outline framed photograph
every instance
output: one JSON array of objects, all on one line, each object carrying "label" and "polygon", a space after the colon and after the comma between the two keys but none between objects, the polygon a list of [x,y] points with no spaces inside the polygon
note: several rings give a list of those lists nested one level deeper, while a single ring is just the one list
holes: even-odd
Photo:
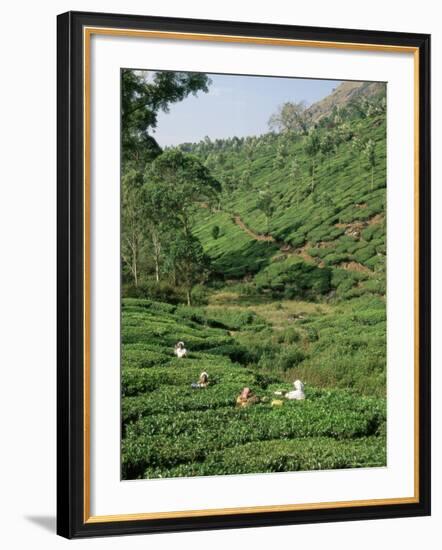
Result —
[{"label": "framed photograph", "polygon": [[71,12],[58,16],[58,534],[67,538],[430,515],[430,36],[417,34]]}]

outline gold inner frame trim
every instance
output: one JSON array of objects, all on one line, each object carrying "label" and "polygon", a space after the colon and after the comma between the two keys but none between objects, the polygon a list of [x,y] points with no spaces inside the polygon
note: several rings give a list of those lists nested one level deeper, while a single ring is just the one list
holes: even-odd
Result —
[{"label": "gold inner frame trim", "polygon": [[[304,40],[212,34],[124,29],[118,29],[103,27],[83,27],[84,105],[84,199],[83,203],[84,219],[84,368],[84,404],[83,409],[84,431],[84,490],[83,509],[84,523],[95,523],[157,519],[217,516],[235,514],[331,509],[359,506],[381,506],[397,504],[410,504],[419,502],[419,302],[419,73],[419,49],[415,47],[358,43]],[[91,65],[90,52],[91,38],[93,34],[100,35],[163,39],[185,40],[295,47],[322,48],[395,53],[412,53],[414,62],[414,397],[414,495],[410,497],[278,505],[224,508],[94,516],[91,515],[90,452],[90,401],[91,397],[90,384],[90,246],[90,145]]]}]

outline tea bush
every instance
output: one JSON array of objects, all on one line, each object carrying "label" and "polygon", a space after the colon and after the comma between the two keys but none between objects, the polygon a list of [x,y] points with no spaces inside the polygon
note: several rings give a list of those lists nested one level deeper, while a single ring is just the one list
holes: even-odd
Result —
[{"label": "tea bush", "polygon": [[298,258],[290,258],[285,261],[271,264],[260,272],[255,278],[257,290],[261,292],[270,290],[275,297],[282,294],[286,297],[291,299],[297,297],[317,297],[328,292],[330,288],[331,271],[327,268],[320,268],[312,264],[307,263]]}]

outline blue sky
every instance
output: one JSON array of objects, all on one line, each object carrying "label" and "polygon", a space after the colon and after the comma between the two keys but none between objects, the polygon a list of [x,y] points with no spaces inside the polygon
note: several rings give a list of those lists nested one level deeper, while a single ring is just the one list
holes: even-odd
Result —
[{"label": "blue sky", "polygon": [[317,101],[328,95],[341,82],[333,80],[319,80],[273,77],[225,75],[209,75],[212,81],[208,94],[200,91],[196,97],[191,96],[178,103],[171,105],[169,113],[159,113],[157,127],[154,136],[161,147],[188,142],[198,142],[207,135],[212,139],[239,136],[258,135],[268,131],[268,119],[283,102],[305,100],[308,105]]}]

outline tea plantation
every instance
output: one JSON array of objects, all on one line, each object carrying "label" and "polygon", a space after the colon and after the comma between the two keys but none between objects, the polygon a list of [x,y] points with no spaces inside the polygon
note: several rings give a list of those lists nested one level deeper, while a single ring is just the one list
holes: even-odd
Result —
[{"label": "tea plantation", "polygon": [[[140,88],[149,99],[154,81],[143,82],[140,75],[129,74],[126,95],[134,103],[122,120],[128,142],[122,180],[122,478],[135,479],[386,466],[386,91],[383,83],[354,84],[360,91],[340,102],[349,83],[343,83],[328,98],[306,110],[291,103],[305,124],[274,128],[261,135],[204,140],[172,147],[148,149],[147,131],[157,123],[153,112],[143,130],[139,117]],[[291,390],[297,378],[305,384],[305,401],[290,401],[275,395],[275,391]],[[236,397],[247,385],[261,401],[246,408],[236,407]],[[204,370],[209,376],[209,387],[194,390],[191,386]],[[189,354],[179,360],[174,354],[174,345],[182,340]],[[209,83],[201,74],[188,83],[200,89]]]},{"label": "tea plantation", "polygon": [[[128,479],[269,472],[378,466],[386,465],[385,431],[386,411],[383,395],[364,395],[364,380],[376,388],[376,378],[382,375],[382,358],[372,358],[370,338],[383,322],[380,306],[369,318],[363,303],[345,310],[326,313],[312,309],[289,330],[279,326],[284,316],[294,312],[290,302],[279,304],[258,304],[255,309],[266,314],[266,318],[248,306],[211,305],[199,308],[190,308],[146,300],[125,298],[123,302],[122,415],[122,478]],[[335,357],[327,357],[329,339],[337,337],[350,316],[359,324],[358,345],[351,347],[350,341],[341,335],[336,352],[345,366],[337,376],[340,380],[333,389],[321,388],[320,368],[317,386],[306,384],[306,401],[292,402],[286,400],[282,406],[272,406],[275,390],[290,389],[292,377],[307,369],[316,370],[314,364],[319,363],[326,369],[335,364]],[[243,386],[249,386],[261,399],[261,403],[245,408],[236,408],[235,401]],[[349,360],[364,361],[363,355],[354,356],[363,345],[367,353],[367,371],[364,375],[348,367]],[[196,381],[202,371],[209,372],[210,385],[204,389],[191,389],[191,383]],[[189,351],[188,357],[179,359],[173,355],[173,345],[183,339]],[[293,369],[293,357],[298,357],[298,366]],[[288,354],[292,357],[285,364],[284,357]]]},{"label": "tea plantation", "polygon": [[[342,131],[335,136],[333,150],[327,154],[318,154],[313,175],[311,159],[305,152],[305,138],[270,134],[247,140],[239,146],[232,140],[209,144],[194,144],[194,150],[211,168],[216,176],[225,183],[218,210],[212,211],[202,207],[196,218],[194,231],[212,259],[214,269],[223,280],[245,277],[260,290],[266,281],[270,282],[269,289],[282,293],[286,290],[278,279],[297,263],[305,278],[310,279],[313,273],[316,280],[316,287],[309,294],[317,297],[334,289],[338,297],[346,299],[366,293],[385,294],[385,270],[386,146],[386,122],[384,113],[361,120],[349,120]],[[376,160],[371,170],[358,147],[361,139],[373,144]],[[329,129],[317,129],[318,139],[327,140]],[[289,298],[299,297],[298,287],[284,294]],[[261,205],[264,195],[268,203],[268,217]],[[218,238],[212,238],[215,225],[218,229]],[[322,268],[322,272],[313,270],[311,266]],[[280,154],[280,161],[275,163]]]}]

